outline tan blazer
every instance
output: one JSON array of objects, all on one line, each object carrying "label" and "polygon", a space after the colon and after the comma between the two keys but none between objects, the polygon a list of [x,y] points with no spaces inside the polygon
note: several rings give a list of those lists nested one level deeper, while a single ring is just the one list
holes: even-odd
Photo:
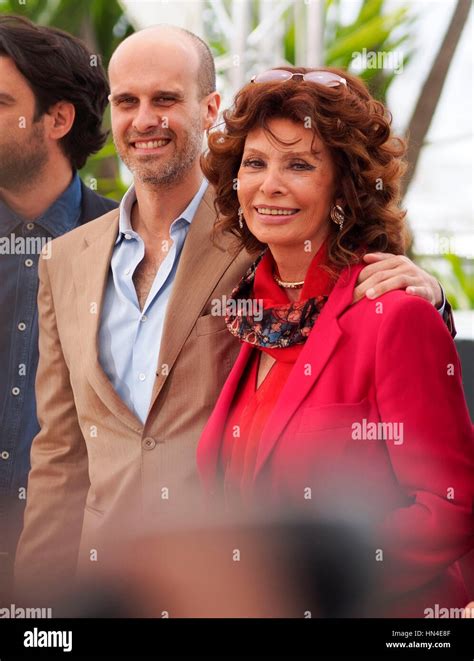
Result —
[{"label": "tan blazer", "polygon": [[118,210],[113,211],[53,241],[51,260],[41,260],[39,293],[40,357],[36,383],[38,415],[41,429],[32,446],[25,523],[16,558],[17,582],[62,582],[74,575],[78,558],[80,565],[104,561],[104,539],[111,541],[118,531],[134,533],[150,521],[159,522],[193,501],[198,483],[196,444],[239,351],[239,342],[226,330],[223,317],[210,315],[212,300],[229,294],[253,259],[243,250],[235,257],[235,238],[220,236],[215,246],[210,235],[214,224],[213,191],[209,188],[201,201],[184,244],[166,316],[151,405],[145,425],[122,402],[98,362],[98,334],[102,306],[114,244],[118,231]]}]

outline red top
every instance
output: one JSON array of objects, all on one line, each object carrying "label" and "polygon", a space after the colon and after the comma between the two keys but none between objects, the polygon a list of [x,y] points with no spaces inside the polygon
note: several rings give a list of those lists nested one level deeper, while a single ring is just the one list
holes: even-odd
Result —
[{"label": "red top", "polygon": [[[252,499],[252,484],[258,450],[263,431],[276,405],[282,389],[304,345],[303,343],[283,348],[271,348],[256,346],[241,378],[238,389],[231,405],[224,430],[220,456],[221,465],[224,470],[224,481],[227,500],[239,502],[241,498],[250,503]],[[256,271],[253,289],[253,298],[262,300],[264,308],[290,303],[286,293],[274,280],[273,275],[275,264],[269,250],[258,266]],[[324,242],[311,263],[305,278],[299,301],[304,301],[311,297],[328,296],[332,289],[334,282],[325,270],[319,267],[327,262],[326,253],[326,246]],[[257,380],[259,361],[261,351],[268,352],[276,361],[257,390]]]},{"label": "red top", "polygon": [[240,384],[229,413],[223,435],[223,443],[221,449],[221,460],[225,473],[225,489],[228,499],[239,499],[239,493],[246,499],[251,500],[252,482],[259,444],[263,429],[276,403],[287,378],[293,367],[294,361],[290,362],[275,361],[260,387],[256,390],[258,368],[260,353],[259,349],[254,349],[253,354],[242,377]]}]

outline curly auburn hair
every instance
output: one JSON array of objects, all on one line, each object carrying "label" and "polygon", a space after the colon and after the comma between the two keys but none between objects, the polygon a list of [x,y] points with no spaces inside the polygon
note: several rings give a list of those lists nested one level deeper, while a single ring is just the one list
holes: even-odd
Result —
[{"label": "curly auburn hair", "polygon": [[[390,127],[392,118],[384,105],[372,97],[360,79],[340,69],[326,67],[323,71],[330,71],[346,79],[347,86],[330,87],[299,79],[273,83],[248,83],[237,93],[233,106],[224,112],[224,129],[214,128],[208,134],[208,150],[201,158],[202,169],[206,177],[216,190],[215,207],[218,217],[215,230],[230,232],[239,238],[239,248],[244,247],[252,254],[265,248],[250,232],[246,225],[241,229],[238,223],[238,201],[235,184],[240,166],[246,137],[251,130],[262,127],[269,132],[268,121],[274,118],[285,118],[310,127],[326,146],[335,166],[336,188],[335,198],[342,198],[345,217],[343,231],[331,221],[328,242],[328,254],[331,264],[340,268],[359,260],[361,249],[365,252],[380,251],[404,254],[408,237],[404,221],[406,213],[399,207],[401,178],[407,167],[403,159],[406,151],[405,141],[393,135]],[[318,69],[284,66],[279,68],[295,73],[304,73]]]}]

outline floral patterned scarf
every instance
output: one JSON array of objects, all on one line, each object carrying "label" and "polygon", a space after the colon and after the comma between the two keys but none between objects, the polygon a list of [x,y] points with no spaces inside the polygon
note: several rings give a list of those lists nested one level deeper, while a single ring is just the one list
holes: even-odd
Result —
[{"label": "floral patterned scarf", "polygon": [[320,313],[335,283],[335,279],[322,266],[327,263],[327,242],[323,242],[308,269],[300,297],[297,301],[289,301],[285,291],[274,280],[275,263],[271,252],[267,249],[250,267],[233,291],[227,303],[226,325],[229,331],[242,341],[249,343],[270,354],[276,359],[285,362],[294,362]]}]

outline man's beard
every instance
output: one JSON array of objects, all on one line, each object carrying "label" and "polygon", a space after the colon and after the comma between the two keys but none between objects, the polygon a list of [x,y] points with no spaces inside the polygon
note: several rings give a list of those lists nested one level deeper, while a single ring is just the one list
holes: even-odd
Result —
[{"label": "man's beard", "polygon": [[33,124],[33,126],[28,137],[20,142],[14,142],[0,143],[0,187],[12,191],[28,188],[40,177],[48,160],[48,152],[44,136],[42,123],[38,122]]},{"label": "man's beard", "polygon": [[[202,132],[199,121],[194,121],[183,136],[183,145],[170,157],[150,155],[151,157],[141,156],[141,159],[131,157],[115,142],[116,149],[121,159],[138,181],[153,187],[171,187],[183,181],[187,173],[191,170],[202,151]],[[146,141],[147,137],[143,135],[142,139]]]}]

